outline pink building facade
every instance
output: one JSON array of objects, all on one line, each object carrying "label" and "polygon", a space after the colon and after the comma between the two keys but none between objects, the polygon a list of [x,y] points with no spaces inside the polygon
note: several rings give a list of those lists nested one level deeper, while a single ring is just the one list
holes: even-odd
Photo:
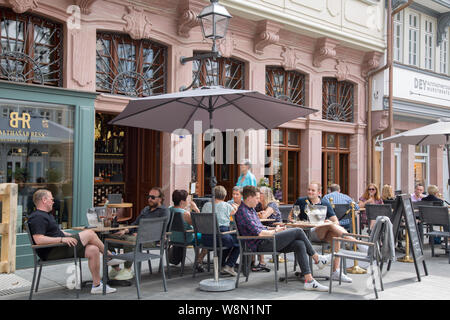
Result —
[{"label": "pink building facade", "polygon": [[[290,203],[301,195],[305,195],[309,181],[320,181],[325,187],[332,183],[340,183],[346,193],[356,199],[363,193],[367,182],[367,73],[379,67],[384,50],[382,5],[377,1],[341,1],[290,2],[290,7],[279,1],[220,1],[233,14],[226,38],[218,43],[224,65],[240,65],[240,82],[237,88],[252,90],[277,96],[319,110],[306,118],[293,120],[281,126],[277,141],[266,142],[266,131],[251,132],[247,141],[244,157],[255,163],[252,170],[258,181],[265,176],[273,188],[280,190],[279,200]],[[194,53],[209,51],[212,43],[203,39],[196,16],[208,2],[198,0],[136,1],[133,5],[119,1],[39,0],[0,0],[0,9],[19,14],[31,14],[63,24],[63,89],[96,93],[95,112],[101,114],[117,114],[123,111],[131,95],[99,88],[102,73],[99,66],[99,52],[106,52],[99,41],[100,33],[117,34],[127,41],[149,41],[164,48],[163,88],[154,93],[175,92],[193,81],[193,63],[180,64],[180,57],[191,57]],[[138,146],[127,149],[130,153],[141,153],[159,163],[160,174],[151,183],[161,185],[169,196],[174,189],[186,189],[193,180],[197,181],[197,194],[201,196],[208,193],[205,166],[192,164],[192,138],[163,133],[158,136],[158,153]],[[220,169],[219,183],[228,183],[228,191],[239,174],[238,164]],[[263,155],[275,147],[279,147],[279,158],[271,161],[279,161],[281,169],[270,174],[269,166],[257,159],[268,159]],[[143,184],[127,177],[127,168],[122,179],[128,184]],[[140,200],[135,205],[137,213],[145,203]],[[375,30],[365,20],[374,21]],[[166,203],[170,204],[170,197],[166,196]],[[181,157],[187,161],[175,161]],[[303,99],[296,101],[299,94]]]}]

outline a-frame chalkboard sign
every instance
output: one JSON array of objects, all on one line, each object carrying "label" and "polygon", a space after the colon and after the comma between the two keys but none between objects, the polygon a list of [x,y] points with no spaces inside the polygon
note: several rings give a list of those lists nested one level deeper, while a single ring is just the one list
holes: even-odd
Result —
[{"label": "a-frame chalkboard sign", "polygon": [[423,252],[423,248],[417,227],[416,220],[414,213],[414,209],[409,195],[404,194],[397,196],[395,205],[396,209],[393,221],[394,234],[394,238],[397,239],[398,232],[400,228],[400,224],[402,220],[401,217],[404,217],[409,236],[410,244],[411,249],[414,261],[415,268],[418,280],[421,281],[419,267],[419,263],[422,262],[425,273],[425,275],[428,275],[427,269],[425,261]]}]

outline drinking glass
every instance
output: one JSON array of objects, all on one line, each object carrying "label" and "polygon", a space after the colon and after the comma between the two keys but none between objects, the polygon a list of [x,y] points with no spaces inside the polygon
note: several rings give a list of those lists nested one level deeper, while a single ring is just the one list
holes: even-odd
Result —
[{"label": "drinking glass", "polygon": [[298,221],[298,217],[300,213],[300,207],[298,205],[294,205],[296,206],[293,206],[293,212],[295,219],[294,217],[294,221]]}]

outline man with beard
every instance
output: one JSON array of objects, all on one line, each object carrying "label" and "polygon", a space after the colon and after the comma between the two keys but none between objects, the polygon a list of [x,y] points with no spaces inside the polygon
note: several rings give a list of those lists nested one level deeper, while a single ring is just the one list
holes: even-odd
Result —
[{"label": "man with beard", "polygon": [[[163,205],[164,199],[164,194],[161,188],[157,187],[153,187],[149,192],[147,197],[149,205],[142,210],[136,220],[130,225],[139,225],[141,219],[147,219],[164,217],[169,220],[170,214],[169,209]],[[133,278],[132,266],[132,262],[126,261],[124,265],[124,269],[120,269],[119,265],[113,266],[112,270],[108,273],[111,280],[128,280]],[[130,229],[124,229],[112,235],[111,237],[133,242],[136,242],[137,231],[134,227]],[[124,246],[124,252],[132,252],[135,248],[131,246]]]}]

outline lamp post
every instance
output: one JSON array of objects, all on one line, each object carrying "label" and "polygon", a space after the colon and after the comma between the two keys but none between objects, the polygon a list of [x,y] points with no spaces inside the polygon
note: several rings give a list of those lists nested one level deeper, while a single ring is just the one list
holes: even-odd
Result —
[{"label": "lamp post", "polygon": [[[229,21],[232,17],[228,12],[226,8],[219,4],[217,0],[210,0],[211,4],[204,8],[198,16],[203,36],[206,39],[211,39],[213,42],[211,52],[195,55],[192,57],[181,57],[180,61],[183,65],[188,62],[196,60],[203,64],[206,59],[212,58],[214,59],[220,57],[221,55],[216,46],[216,41],[224,38],[227,32]],[[192,82],[188,87],[182,87],[179,91],[184,91],[191,88],[197,80],[199,73],[197,73],[194,80]]]},{"label": "lamp post", "polygon": [[[181,57],[180,61],[183,65],[187,62],[195,60],[199,61],[201,70],[204,61],[211,58],[215,59],[221,56],[219,51],[217,50],[216,41],[225,37],[229,25],[229,21],[232,17],[224,7],[218,3],[218,0],[210,0],[211,4],[204,8],[198,16],[203,36],[206,39],[211,39],[213,42],[211,52],[206,53],[187,58],[185,57]],[[200,290],[214,292],[234,290],[235,286],[235,280],[219,278],[219,268],[222,262],[218,260],[216,249],[214,252],[214,278],[202,280],[199,284]],[[212,213],[214,217],[214,227],[216,224],[214,188],[216,185],[216,179],[214,175],[214,166],[212,163],[211,168],[211,184],[210,182],[212,193]],[[197,73],[191,84],[187,88],[183,87],[180,90],[183,91],[190,89],[197,81],[199,73]],[[216,233],[214,229],[213,238],[213,247],[217,249],[216,242]],[[210,129],[212,129],[212,114],[210,111]]]}]

